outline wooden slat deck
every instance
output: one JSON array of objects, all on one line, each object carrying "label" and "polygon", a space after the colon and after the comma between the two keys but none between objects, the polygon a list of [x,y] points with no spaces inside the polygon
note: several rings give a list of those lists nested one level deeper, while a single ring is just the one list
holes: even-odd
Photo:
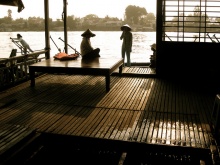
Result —
[{"label": "wooden slat deck", "polygon": [[136,77],[139,76],[143,75],[142,76],[144,77],[152,75],[155,75],[156,73],[155,68],[150,68],[147,66],[134,66],[132,67],[125,67],[123,70],[124,76],[132,76],[132,75]]},{"label": "wooden slat deck", "polygon": [[[10,105],[3,107],[0,112],[0,118],[1,124],[19,125],[35,129],[39,132],[46,133],[64,135],[69,135],[77,137],[103,139],[114,141],[129,142],[141,144],[155,144],[153,145],[185,147],[210,150],[210,146],[213,145],[213,137],[210,125],[210,118],[214,101],[215,94],[203,91],[195,86],[185,85],[182,83],[156,78],[116,76],[111,76],[111,90],[107,93],[105,90],[105,78],[101,76],[89,76],[54,74],[46,74],[35,79],[37,84],[34,88],[30,87],[30,82],[26,82],[2,92],[0,96],[1,102],[17,99],[17,101]],[[148,72],[150,68],[141,68],[143,74]],[[138,69],[135,67],[133,71]]]},{"label": "wooden slat deck", "polygon": [[25,128],[27,127],[16,125],[18,126],[10,125],[1,125],[0,130],[1,130],[0,139],[0,155],[4,154],[4,153],[16,144],[21,141],[28,136],[30,136],[35,131],[29,128]]},{"label": "wooden slat deck", "polygon": [[13,154],[29,142],[30,142],[30,138],[31,140],[35,135],[36,137],[36,133],[34,129],[28,128],[24,126],[7,124],[1,124],[0,127],[0,164],[5,164],[2,162],[5,162],[12,157]]}]

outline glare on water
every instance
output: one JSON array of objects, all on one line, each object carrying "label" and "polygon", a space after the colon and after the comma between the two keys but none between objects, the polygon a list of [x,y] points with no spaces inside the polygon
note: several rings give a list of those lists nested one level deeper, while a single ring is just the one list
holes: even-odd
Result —
[{"label": "glare on water", "polygon": [[[27,32],[1,32],[0,49],[0,58],[8,58],[10,54],[12,49],[19,48],[11,41],[10,37],[15,38],[18,33],[22,35],[24,40],[29,43],[30,47],[34,50],[40,50],[45,48],[45,32],[32,32],[31,31]],[[121,31],[92,31],[97,35],[91,38],[91,43],[94,48],[100,48],[100,55],[104,57],[108,56],[113,58],[116,57],[121,57],[121,48],[122,40],[120,40]],[[156,42],[156,32],[133,32],[133,43],[131,57],[131,61],[135,63],[136,62],[149,62],[150,60],[149,58],[152,53],[150,46],[151,45]],[[52,31],[54,32],[50,32],[50,35],[53,40],[54,41],[50,40],[51,53],[51,57],[60,51],[58,51],[57,47],[64,51],[64,41],[63,43],[64,37],[64,32]],[[74,53],[74,51],[71,47],[75,48],[78,51],[80,51],[80,44],[82,39],[81,35],[84,31],[69,31],[68,34],[68,46],[68,54]]]}]

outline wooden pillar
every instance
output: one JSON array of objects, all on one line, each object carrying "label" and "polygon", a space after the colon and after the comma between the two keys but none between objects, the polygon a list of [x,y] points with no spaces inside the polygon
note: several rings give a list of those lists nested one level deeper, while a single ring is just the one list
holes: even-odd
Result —
[{"label": "wooden pillar", "polygon": [[49,35],[50,37],[49,30],[49,3],[48,1],[50,0],[44,0],[44,6],[45,22],[45,49],[48,50],[45,54],[46,59],[49,59],[50,57],[50,39]]},{"label": "wooden pillar", "polygon": [[64,16],[63,14],[64,19],[63,17],[64,25],[64,34],[65,48],[65,53],[69,54],[68,53],[68,49],[67,45],[68,41],[67,32],[67,0],[63,0],[63,9],[64,11],[63,12]]},{"label": "wooden pillar", "polygon": [[157,63],[156,70],[156,74],[159,76],[161,76],[161,64],[162,60],[161,62],[161,57],[163,53],[163,52],[160,51],[162,41],[163,31],[162,33],[163,28],[162,30],[163,17],[161,16],[164,16],[162,12],[164,12],[164,9],[161,8],[165,6],[163,6],[166,0],[157,0],[157,5],[156,3],[157,8],[155,9],[157,9],[156,14],[156,65]]}]

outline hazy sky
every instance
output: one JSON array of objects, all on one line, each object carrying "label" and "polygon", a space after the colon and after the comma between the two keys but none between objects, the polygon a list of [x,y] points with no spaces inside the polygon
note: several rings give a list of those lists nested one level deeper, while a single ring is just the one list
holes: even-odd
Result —
[{"label": "hazy sky", "polygon": [[[125,8],[129,5],[133,5],[141,7],[144,7],[147,11],[148,13],[153,12],[151,13],[156,13],[156,0],[67,0],[68,3],[67,8],[67,15],[73,15],[77,17],[83,17],[87,15],[88,14],[96,14],[98,17],[103,18],[107,15],[110,17],[115,17],[122,18],[123,20],[124,11],[125,13]],[[8,15],[7,14],[8,9],[12,9],[12,15],[13,19],[33,17],[34,16],[44,18],[44,0],[22,0],[24,4],[25,8],[22,12],[18,13],[17,11],[17,7],[6,6],[0,5],[0,18],[1,18]],[[50,18],[57,19],[57,18],[61,19],[61,17],[63,10],[63,0],[49,0],[49,14]]]}]

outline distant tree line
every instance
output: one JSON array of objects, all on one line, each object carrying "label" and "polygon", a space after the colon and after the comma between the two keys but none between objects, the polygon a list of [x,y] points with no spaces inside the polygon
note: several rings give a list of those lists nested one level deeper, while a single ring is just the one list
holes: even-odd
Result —
[{"label": "distant tree line", "polygon": [[[86,16],[81,18],[73,16],[67,16],[67,29],[71,31],[74,30],[84,30],[89,27],[95,30],[120,30],[119,26],[126,23],[134,27],[150,27],[156,30],[156,18],[154,13],[148,13],[145,8],[133,5],[128,5],[124,12],[124,16],[123,20],[116,17],[111,17],[107,15],[103,18],[99,18],[97,15],[93,14],[86,15]],[[167,25],[166,31],[176,31],[177,27],[181,27],[184,21],[184,31],[198,31],[198,27],[210,27],[210,28],[214,27],[219,26],[220,18],[218,17],[214,18],[207,15],[201,12],[200,6],[195,6],[194,11],[192,11],[193,14],[184,15],[184,13],[181,13],[177,16],[173,16],[173,19],[166,21],[166,27]],[[3,18],[0,18],[0,31],[44,31],[44,18],[36,17],[30,17],[26,19],[21,18],[13,20],[12,16],[12,12],[9,8],[7,15]],[[58,19],[54,21],[51,19],[49,19],[49,30],[63,30],[63,19]]]},{"label": "distant tree line", "polygon": [[[187,15],[184,14],[186,13],[180,13],[172,18],[171,20],[167,20],[165,25],[166,27],[166,31],[174,32],[180,30],[178,31],[183,31],[183,27],[185,32],[204,32],[208,31],[213,32],[217,30],[220,24],[220,18],[218,17],[210,17],[205,13],[203,12],[199,6],[195,6],[193,12]],[[169,15],[168,17],[170,17]]]},{"label": "distant tree line", "polygon": [[[68,30],[80,30],[80,29],[84,30],[86,27],[91,26],[98,29],[103,28],[105,28],[106,23],[109,22],[121,22],[121,24],[123,24],[127,23],[131,25],[147,26],[149,24],[154,21],[155,23],[156,19],[155,14],[151,13],[147,13],[146,9],[138,6],[129,5],[125,10],[124,15],[124,20],[120,19],[116,17],[105,16],[105,18],[99,18],[97,15],[93,14],[86,15],[85,17],[80,18],[73,15],[69,16],[67,16],[67,24]],[[0,18],[0,23],[1,27],[0,31],[6,31],[10,29],[14,31],[43,31],[44,29],[44,18],[36,17],[30,17],[27,19],[20,18],[14,20],[12,16],[12,11],[9,9],[6,17]],[[49,19],[49,29],[52,30],[57,30],[62,29],[63,25],[63,20],[61,19],[57,19],[54,21],[51,19]],[[119,31],[118,27],[117,28]]]}]

